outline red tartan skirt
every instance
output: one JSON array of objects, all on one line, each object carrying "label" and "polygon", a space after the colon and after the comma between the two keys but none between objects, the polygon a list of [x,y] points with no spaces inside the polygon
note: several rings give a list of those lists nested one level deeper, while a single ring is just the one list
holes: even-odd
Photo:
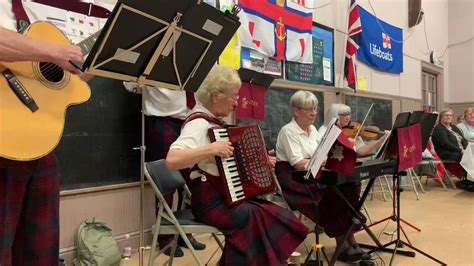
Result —
[{"label": "red tartan skirt", "polygon": [[0,266],[21,265],[49,266],[58,264],[59,246],[59,168],[56,156],[52,153],[35,161],[16,161],[0,158]]},{"label": "red tartan skirt", "polygon": [[[319,225],[323,227],[326,234],[331,237],[336,237],[342,235],[350,227],[352,216],[350,209],[334,190],[334,188],[328,187],[323,189],[314,184],[302,184],[292,179],[292,172],[296,170],[287,162],[277,162],[276,169],[278,179],[284,195],[291,208],[299,211],[312,220],[316,221],[315,206],[316,203],[318,207]],[[354,207],[358,205],[360,194],[360,183],[347,183],[337,186],[343,195],[350,201]]]},{"label": "red tartan skirt", "polygon": [[179,137],[181,131],[182,125],[184,121],[182,120],[170,117],[145,116],[145,134],[146,156],[146,161],[153,161],[166,158],[169,148],[174,141]]},{"label": "red tartan skirt", "polygon": [[292,174],[296,169],[290,165],[290,163],[281,161],[276,163],[276,167],[275,167],[277,178],[282,190],[283,195],[292,210],[297,210],[313,221],[316,221],[316,214],[315,209],[322,197],[323,193],[323,189],[319,187],[316,183],[308,184],[303,184],[293,180]]},{"label": "red tartan skirt", "polygon": [[292,212],[265,200],[259,199],[249,199],[236,206],[230,207],[226,205],[224,196],[219,191],[211,182],[198,178],[188,182],[189,187],[192,193],[191,208],[197,220],[206,224],[219,228],[225,236],[225,247],[220,261],[220,265],[246,265],[251,266],[274,265],[283,265],[291,254],[307,236],[308,228],[297,219]]}]

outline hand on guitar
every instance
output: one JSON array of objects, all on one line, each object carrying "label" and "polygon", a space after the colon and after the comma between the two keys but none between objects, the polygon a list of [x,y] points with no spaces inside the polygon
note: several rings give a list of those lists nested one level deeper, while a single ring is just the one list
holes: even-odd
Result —
[{"label": "hand on guitar", "polygon": [[210,144],[211,149],[214,156],[218,156],[223,158],[227,158],[233,155],[233,152],[234,148],[231,144],[231,142],[225,141],[217,141]]},{"label": "hand on guitar", "polygon": [[51,45],[52,64],[53,62],[62,68],[74,74],[83,74],[80,70],[72,65],[69,61],[73,61],[82,62],[84,61],[82,52],[80,46],[70,45]]}]

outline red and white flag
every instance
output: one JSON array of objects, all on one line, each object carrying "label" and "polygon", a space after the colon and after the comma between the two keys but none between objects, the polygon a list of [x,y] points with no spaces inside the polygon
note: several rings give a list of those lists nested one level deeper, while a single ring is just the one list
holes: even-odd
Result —
[{"label": "red and white flag", "polygon": [[349,14],[348,31],[348,35],[346,45],[346,52],[344,70],[344,75],[347,81],[349,87],[356,91],[356,84],[357,80],[355,67],[354,56],[359,48],[362,29],[358,7],[358,6],[355,0],[351,0],[351,4]]},{"label": "red and white flag", "polygon": [[274,57],[278,60],[284,60],[305,63],[312,63],[312,14],[304,5],[306,4],[300,0],[289,1],[281,0],[239,0],[238,3],[242,10],[239,14],[241,25],[238,32],[242,46],[256,50],[270,57]]}]

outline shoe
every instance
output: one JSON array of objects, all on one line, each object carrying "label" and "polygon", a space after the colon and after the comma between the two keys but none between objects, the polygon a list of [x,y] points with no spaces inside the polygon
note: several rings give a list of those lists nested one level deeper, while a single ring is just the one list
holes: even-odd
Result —
[{"label": "shoe", "polygon": [[[175,252],[174,257],[183,257],[184,255],[184,253],[180,246],[177,246]],[[170,247],[163,252],[163,253],[168,256],[170,256],[172,248],[173,247]]]},{"label": "shoe", "polygon": [[[206,245],[197,241],[194,237],[190,237],[189,240],[191,244],[195,250],[204,250],[206,247]],[[187,248],[186,244],[182,238],[179,238],[178,240],[178,244],[179,246]]]},{"label": "shoe", "polygon": [[371,258],[370,254],[366,253],[359,253],[349,254],[345,252],[343,252],[338,256],[338,260],[344,262],[350,263],[359,261],[364,260],[370,260]]}]

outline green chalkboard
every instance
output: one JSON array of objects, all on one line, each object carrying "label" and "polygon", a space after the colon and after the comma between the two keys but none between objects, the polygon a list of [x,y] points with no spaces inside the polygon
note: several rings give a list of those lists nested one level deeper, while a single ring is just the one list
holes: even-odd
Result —
[{"label": "green chalkboard", "polygon": [[368,117],[364,125],[374,125],[378,127],[382,130],[390,130],[392,126],[392,101],[384,99],[379,99],[367,97],[356,96],[350,95],[345,95],[345,104],[351,107],[352,112],[351,117],[352,121],[362,122],[364,118],[372,103],[374,104],[373,108]]},{"label": "green chalkboard", "polygon": [[[263,132],[266,144],[268,149],[274,149],[276,144],[277,137],[280,130],[284,125],[290,122],[293,117],[293,114],[289,104],[290,97],[298,90],[274,87],[269,87],[265,93],[265,120],[259,121],[248,119],[238,119],[237,124],[256,122],[261,128]],[[319,102],[319,110],[324,110],[323,100],[323,92],[313,92],[316,96]],[[323,112],[319,112],[315,122],[317,128],[323,124]]]},{"label": "green chalkboard", "polygon": [[86,103],[70,107],[66,114],[66,122],[62,138],[56,150],[56,154],[59,160],[61,176],[61,190],[66,190],[100,186],[138,181],[140,173],[140,152],[132,149],[140,145],[141,123],[140,125],[141,96],[126,91],[121,81],[97,77],[89,82],[92,94],[90,99]]}]

